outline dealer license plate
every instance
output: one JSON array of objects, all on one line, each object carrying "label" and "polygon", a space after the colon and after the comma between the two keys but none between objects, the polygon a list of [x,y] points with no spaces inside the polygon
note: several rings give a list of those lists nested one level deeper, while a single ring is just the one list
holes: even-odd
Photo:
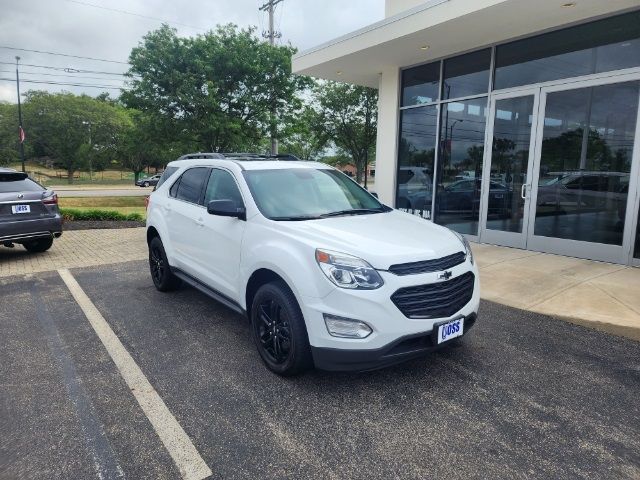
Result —
[{"label": "dealer license plate", "polygon": [[463,335],[464,321],[464,317],[459,319],[455,320],[442,324],[438,326],[438,338],[437,343],[440,344],[442,343]]},{"label": "dealer license plate", "polygon": [[17,214],[30,213],[30,206],[28,205],[12,205],[12,212],[13,214]]}]

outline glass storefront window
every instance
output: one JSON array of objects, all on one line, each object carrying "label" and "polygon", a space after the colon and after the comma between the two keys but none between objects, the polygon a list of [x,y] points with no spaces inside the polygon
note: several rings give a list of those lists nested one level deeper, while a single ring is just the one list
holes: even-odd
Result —
[{"label": "glass storefront window", "polygon": [[397,177],[397,190],[396,207],[428,219],[432,219],[433,176],[436,146],[438,108],[434,106],[426,106],[401,111],[401,130],[399,146],[399,161]]},{"label": "glass storefront window", "polygon": [[550,93],[547,97],[540,165],[540,174],[536,206],[535,235],[615,245],[622,245],[629,186],[640,90],[640,82],[631,82]]},{"label": "glass storefront window", "polygon": [[635,240],[635,245],[634,258],[639,259],[640,259],[640,210],[639,208],[638,217],[638,222]]},{"label": "glass storefront window", "polygon": [[450,227],[460,233],[478,235],[479,210],[480,206],[482,169],[487,108],[487,97],[459,102],[453,102],[443,105],[440,134],[440,152],[437,170],[436,223]]},{"label": "glass storefront window", "polygon": [[561,30],[518,41],[497,47],[494,89],[502,89],[555,80],[640,66],[640,11]]},{"label": "glass storefront window", "polygon": [[489,89],[491,54],[491,49],[487,49],[474,52],[449,59],[444,61],[444,76],[442,96],[444,100],[476,95],[487,93]]},{"label": "glass storefront window", "polygon": [[523,186],[527,184],[527,172],[529,163],[531,134],[535,99],[533,95],[529,96],[497,100],[496,102],[491,162],[489,197],[486,227],[492,230],[523,233],[523,218],[525,214],[525,201],[522,197]]},{"label": "glass storefront window", "polygon": [[402,75],[402,106],[408,106],[429,103],[437,101],[439,97],[438,93],[440,80],[440,62],[429,64],[405,70]]}]

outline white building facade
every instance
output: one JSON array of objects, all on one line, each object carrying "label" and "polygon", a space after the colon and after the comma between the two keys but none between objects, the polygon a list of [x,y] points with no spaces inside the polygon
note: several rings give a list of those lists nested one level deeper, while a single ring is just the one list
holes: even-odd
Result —
[{"label": "white building facade", "polygon": [[640,266],[640,0],[429,0],[387,0],[385,20],[295,56],[293,68],[296,73],[379,88],[379,108],[376,165],[376,190],[382,201],[453,229],[479,242]]}]

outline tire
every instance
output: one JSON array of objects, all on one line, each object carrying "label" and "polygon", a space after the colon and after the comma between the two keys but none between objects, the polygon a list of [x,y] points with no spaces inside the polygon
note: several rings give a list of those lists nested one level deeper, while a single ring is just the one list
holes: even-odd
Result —
[{"label": "tire", "polygon": [[303,315],[297,302],[292,292],[284,282],[276,281],[264,285],[258,289],[251,306],[251,323],[252,335],[258,351],[267,368],[276,374],[282,376],[293,376],[301,373],[311,368],[313,364],[309,342]]},{"label": "tire", "polygon": [[149,187],[150,185],[150,183],[148,182],[144,182],[143,186],[145,187]]},{"label": "tire", "polygon": [[162,242],[159,237],[154,237],[149,244],[149,263],[151,276],[154,284],[157,290],[163,292],[167,292],[175,290],[181,286],[181,280],[172,273],[167,258]]},{"label": "tire", "polygon": [[34,253],[41,253],[46,251],[51,248],[53,242],[53,238],[46,238],[23,243],[25,249],[29,252]]}]

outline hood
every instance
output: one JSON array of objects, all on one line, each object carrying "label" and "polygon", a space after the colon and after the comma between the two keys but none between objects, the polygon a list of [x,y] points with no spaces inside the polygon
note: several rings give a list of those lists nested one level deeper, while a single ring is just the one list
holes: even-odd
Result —
[{"label": "hood", "polygon": [[377,269],[386,270],[392,265],[435,259],[465,250],[457,236],[448,229],[408,213],[393,210],[387,213],[347,216],[296,222],[274,222],[278,231],[288,234],[316,248],[323,248],[360,257]]}]

